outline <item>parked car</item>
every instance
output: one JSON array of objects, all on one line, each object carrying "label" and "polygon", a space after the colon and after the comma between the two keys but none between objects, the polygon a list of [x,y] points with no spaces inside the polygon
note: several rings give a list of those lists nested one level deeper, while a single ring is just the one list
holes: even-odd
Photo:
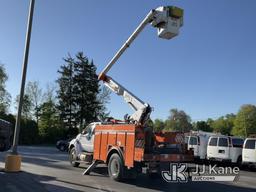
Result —
[{"label": "parked car", "polygon": [[211,136],[209,139],[207,149],[207,159],[211,161],[216,161],[227,162],[236,163],[239,165],[241,165],[242,161],[242,149],[244,140],[241,138],[229,136]]},{"label": "parked car", "polygon": [[61,140],[57,141],[56,146],[57,150],[58,148],[59,150],[65,152],[63,151],[68,151],[68,149],[69,143],[71,139],[67,139],[65,140]]},{"label": "parked car", "polygon": [[207,147],[208,141],[210,137],[216,135],[216,133],[206,132],[202,131],[198,130],[200,131],[191,131],[187,137],[186,135],[186,141],[188,149],[189,150],[191,150],[191,148],[194,152],[194,156],[195,160],[205,160],[207,155]]},{"label": "parked car", "polygon": [[242,161],[243,165],[248,165],[246,166],[252,167],[250,166],[256,167],[256,138],[247,138],[244,143],[242,153]]}]

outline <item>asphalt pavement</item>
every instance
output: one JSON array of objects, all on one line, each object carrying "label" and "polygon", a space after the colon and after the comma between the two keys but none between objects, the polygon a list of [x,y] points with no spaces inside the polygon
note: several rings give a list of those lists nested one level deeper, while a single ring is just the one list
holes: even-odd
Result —
[{"label": "asphalt pavement", "polygon": [[104,165],[97,167],[91,174],[86,176],[82,175],[85,168],[85,165],[78,168],[75,168],[70,165],[68,161],[68,157],[67,153],[58,151],[56,148],[52,147],[24,146],[19,147],[19,152],[22,156],[22,171],[18,173],[6,173],[3,171],[4,165],[4,159],[7,153],[0,153],[0,192],[30,192],[35,191],[39,192],[43,191],[58,192],[67,192],[84,191],[93,192],[98,191],[109,192],[113,191],[118,192],[130,192],[137,191],[141,192],[148,191],[152,192],[155,191],[166,191],[181,192],[204,191],[209,192],[222,191],[239,192],[237,191],[250,192],[256,192],[256,172],[251,170],[246,170],[240,171],[240,176],[237,182],[190,182],[182,184],[178,183],[169,183],[160,178],[156,179],[151,179],[145,175],[139,175],[136,180],[128,180],[121,182],[112,181],[108,176],[107,169]]}]

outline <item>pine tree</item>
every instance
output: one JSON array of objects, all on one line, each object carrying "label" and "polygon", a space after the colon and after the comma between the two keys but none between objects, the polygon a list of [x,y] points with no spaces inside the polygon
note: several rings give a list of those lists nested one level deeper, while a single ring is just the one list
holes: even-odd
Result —
[{"label": "pine tree", "polygon": [[75,103],[77,107],[76,116],[76,121],[79,122],[80,127],[82,128],[87,124],[93,121],[97,120],[98,110],[99,112],[100,107],[100,103],[97,96],[99,93],[99,86],[98,79],[96,73],[96,68],[93,62],[94,61],[89,61],[87,57],[82,54],[84,53],[80,52],[76,55],[76,60],[74,64],[74,90],[73,88],[74,93]]},{"label": "pine tree", "polygon": [[90,123],[97,120],[99,116],[106,116],[106,109],[105,105],[109,99],[109,92],[100,89],[98,78],[96,72],[96,67],[93,62],[88,59],[82,52],[79,52],[75,58],[69,57],[63,60],[67,63],[65,63],[58,72],[60,73],[60,77],[57,81],[59,85],[58,97],[59,101],[60,119],[66,124],[68,128],[76,128],[79,126],[80,130],[85,126]]},{"label": "pine tree", "polygon": [[60,76],[57,81],[59,88],[58,93],[57,91],[57,96],[59,103],[58,108],[60,112],[60,118],[65,126],[67,128],[71,129],[76,127],[76,122],[74,121],[75,117],[75,110],[73,90],[73,75],[74,59],[69,56],[66,58],[64,58],[65,64],[60,67],[60,71],[59,69],[58,72]]}]

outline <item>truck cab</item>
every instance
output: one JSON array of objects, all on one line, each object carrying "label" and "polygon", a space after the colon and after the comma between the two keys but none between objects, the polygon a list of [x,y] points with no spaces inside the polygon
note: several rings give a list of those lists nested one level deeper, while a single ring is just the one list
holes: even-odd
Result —
[{"label": "truck cab", "polygon": [[69,151],[71,147],[76,147],[76,155],[78,155],[80,153],[85,152],[89,153],[93,153],[94,138],[95,134],[95,129],[96,125],[102,124],[99,122],[93,122],[86,126],[80,134],[79,134],[72,140],[71,141],[69,145]]}]

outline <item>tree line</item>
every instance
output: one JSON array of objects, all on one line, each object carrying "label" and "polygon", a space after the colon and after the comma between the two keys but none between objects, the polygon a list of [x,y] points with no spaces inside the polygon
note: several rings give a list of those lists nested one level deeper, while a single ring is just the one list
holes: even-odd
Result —
[{"label": "tree line", "polygon": [[[73,58],[70,54],[64,58],[64,64],[60,66],[59,70],[57,71],[58,75],[57,81],[47,85],[43,91],[38,81],[31,82],[27,82],[24,96],[24,100],[22,108],[22,114],[20,138],[20,144],[27,144],[55,143],[57,139],[73,137],[90,122],[104,118],[109,115],[106,106],[109,100],[109,96],[110,92],[106,89],[101,87],[97,78],[96,67],[91,59],[90,61],[82,52],[78,52]],[[16,115],[9,113],[11,102],[11,96],[6,89],[6,83],[8,76],[3,65],[0,65],[0,118],[8,121],[15,125],[15,121]],[[16,110],[17,108],[19,99],[19,95],[17,95],[15,101]]]},{"label": "tree line", "polygon": [[173,109],[170,110],[170,116],[166,120],[156,119],[153,121],[149,122],[149,125],[152,126],[155,131],[167,131],[171,130],[180,131],[201,130],[203,131],[220,133],[226,135],[231,135],[245,137],[251,136],[256,134],[256,106],[251,104],[246,104],[241,106],[237,114],[233,114],[233,113],[222,116],[216,119],[209,118],[205,121],[196,121],[192,122],[190,116],[186,114],[183,110]]},{"label": "tree line", "polygon": [[[101,121],[108,117],[109,113],[106,106],[110,98],[110,91],[104,87],[101,87],[97,78],[96,69],[93,60],[89,60],[81,51],[74,56],[69,55],[63,59],[63,63],[57,72],[58,76],[55,82],[50,83],[43,89],[38,81],[28,82],[25,89],[24,102],[22,108],[22,113],[20,143],[25,144],[55,143],[57,139],[64,138],[73,137],[89,123],[95,121]],[[221,133],[227,135],[234,135],[246,137],[256,133],[256,105],[247,104],[240,107],[238,114],[228,114],[215,119],[210,118],[204,121],[192,121],[189,115],[182,110],[176,109],[171,109],[168,118],[164,120],[159,119],[149,120],[148,125],[156,131],[181,131],[200,130]],[[6,83],[8,76],[3,65],[0,65],[0,118],[8,121],[15,125],[15,121],[16,115],[9,113],[12,99],[6,88]],[[18,105],[19,95],[17,95],[15,101],[16,110]]]}]

